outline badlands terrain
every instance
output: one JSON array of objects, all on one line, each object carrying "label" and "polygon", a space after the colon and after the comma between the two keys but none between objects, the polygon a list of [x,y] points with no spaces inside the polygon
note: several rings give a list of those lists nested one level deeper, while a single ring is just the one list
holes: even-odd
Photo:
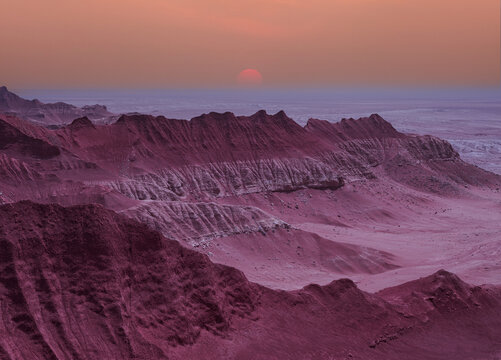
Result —
[{"label": "badlands terrain", "polygon": [[185,121],[143,114],[116,115],[99,105],[81,107],[23,99],[1,87],[0,100],[0,359],[497,359],[501,358],[501,241],[501,177],[464,161],[449,143],[433,136],[401,133],[379,115],[334,123],[312,118],[302,127],[281,111],[271,116],[262,110],[250,116],[212,112]]}]

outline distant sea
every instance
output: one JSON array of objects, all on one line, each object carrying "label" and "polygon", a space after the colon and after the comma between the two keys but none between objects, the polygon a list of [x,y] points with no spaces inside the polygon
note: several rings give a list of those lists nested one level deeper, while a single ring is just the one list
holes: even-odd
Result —
[{"label": "distant sea", "polygon": [[238,115],[249,115],[263,108],[269,113],[275,113],[282,109],[299,124],[304,125],[309,118],[318,118],[336,122],[343,118],[368,116],[373,113],[378,113],[393,124],[398,130],[409,133],[434,135],[450,141],[465,160],[488,170],[501,174],[501,89],[412,90],[406,89],[371,89],[367,90],[355,89],[344,90],[334,89],[266,90],[102,90],[25,90],[13,89],[16,93],[25,98],[31,99],[36,98],[44,102],[54,102],[61,101],[79,106],[91,104],[104,104],[114,113],[124,113],[135,112],[166,116],[170,118],[187,119],[213,111],[220,112],[231,111]]}]

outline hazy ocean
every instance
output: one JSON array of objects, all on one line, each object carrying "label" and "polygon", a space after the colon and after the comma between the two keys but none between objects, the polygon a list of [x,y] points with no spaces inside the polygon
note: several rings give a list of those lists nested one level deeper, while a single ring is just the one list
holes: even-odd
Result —
[{"label": "hazy ocean", "polygon": [[238,115],[249,115],[262,108],[273,114],[282,109],[291,117],[303,126],[310,117],[334,121],[338,121],[342,118],[367,116],[373,113],[378,113],[393,124],[399,131],[421,134],[431,134],[449,140],[465,160],[484,168],[501,174],[501,89],[485,90],[380,90],[243,90],[235,90],[13,90],[20,95],[28,99],[37,98],[44,102],[53,102],[62,101],[79,106],[96,103],[106,105],[110,111],[117,113],[137,112],[161,115],[172,118],[188,119],[212,111],[222,112],[231,111]]}]

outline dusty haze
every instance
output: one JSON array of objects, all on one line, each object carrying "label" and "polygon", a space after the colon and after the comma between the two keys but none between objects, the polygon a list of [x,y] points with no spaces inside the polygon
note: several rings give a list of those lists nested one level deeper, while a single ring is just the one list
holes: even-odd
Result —
[{"label": "dusty haze", "polygon": [[234,85],[237,74],[244,68],[256,68],[262,73],[267,86],[289,86],[345,84],[401,84],[494,85],[499,83],[499,0],[407,0],[312,0],[307,2],[295,0],[242,0],[237,2],[190,0],[90,0],[86,1],[48,0],[24,0],[18,1],[0,0],[0,46],[2,50],[0,65],[2,83],[14,88],[47,87],[222,87]]}]

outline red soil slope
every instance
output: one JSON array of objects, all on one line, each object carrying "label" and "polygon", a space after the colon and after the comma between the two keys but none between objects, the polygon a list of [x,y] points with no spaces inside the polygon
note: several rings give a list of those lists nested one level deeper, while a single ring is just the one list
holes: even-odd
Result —
[{"label": "red soil slope", "polygon": [[0,206],[0,234],[2,251],[0,257],[0,359],[187,359],[323,359],[342,358],[385,359],[494,358],[501,350],[499,328],[501,324],[501,292],[495,288],[469,286],[452,274],[442,271],[429,277],[372,295],[361,291],[349,280],[335,281],[326,286],[311,285],[294,292],[273,291],[247,281],[242,273],[232,268],[214,264],[205,256],[187,249],[140,224],[95,205],[66,208],[56,205],[44,205],[23,202]]}]

